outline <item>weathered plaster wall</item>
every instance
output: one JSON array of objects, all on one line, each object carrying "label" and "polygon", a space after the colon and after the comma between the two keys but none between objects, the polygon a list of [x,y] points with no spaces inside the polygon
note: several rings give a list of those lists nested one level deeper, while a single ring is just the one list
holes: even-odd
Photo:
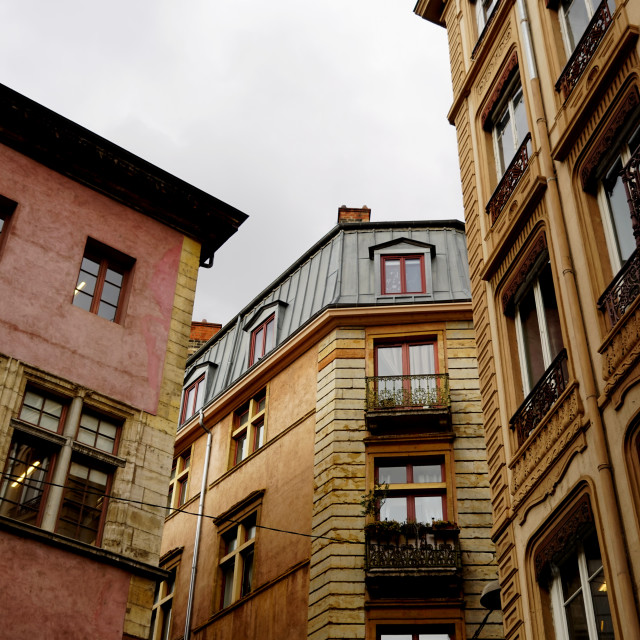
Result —
[{"label": "weathered plaster wall", "polygon": [[44,640],[86,640],[92,638],[103,640],[121,640],[131,574],[120,569],[96,562],[76,555],[0,531],[0,605],[1,637],[18,639],[37,638]]},{"label": "weathered plaster wall", "polygon": [[[8,148],[0,146],[0,193],[18,203],[0,257],[0,298],[3,302],[0,320],[0,351],[90,388],[153,413],[157,411],[162,376],[173,308],[176,282],[183,246],[183,235],[56,173]],[[121,324],[109,322],[72,305],[72,298],[86,242],[88,236],[135,258],[128,304]]]}]

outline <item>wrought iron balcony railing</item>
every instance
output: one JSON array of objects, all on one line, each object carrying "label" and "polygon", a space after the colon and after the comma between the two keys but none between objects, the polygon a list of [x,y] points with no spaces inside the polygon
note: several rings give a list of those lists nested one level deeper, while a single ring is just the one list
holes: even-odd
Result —
[{"label": "wrought iron balcony railing", "polygon": [[409,525],[403,523],[402,532],[394,535],[366,531],[366,566],[368,571],[375,570],[390,570],[394,571],[417,570],[432,570],[436,571],[456,569],[461,568],[461,558],[458,538],[459,532],[458,528],[440,530],[420,524]]},{"label": "wrought iron balcony railing", "polygon": [[516,430],[518,446],[522,444],[550,410],[567,386],[568,380],[567,353],[564,348],[556,357],[513,416],[510,421],[511,428]]},{"label": "wrought iron balcony railing", "polygon": [[448,374],[428,374],[424,375],[386,376],[366,377],[366,410],[371,411],[410,408],[430,408],[449,407],[450,403],[449,380]]},{"label": "wrought iron balcony railing", "polygon": [[528,132],[523,141],[491,197],[486,207],[486,211],[490,216],[492,225],[494,225],[500,214],[528,166],[531,152],[530,145],[532,135]]},{"label": "wrought iron balcony railing", "polygon": [[640,250],[636,249],[609,285],[598,301],[598,308],[605,313],[609,319],[610,327],[613,328],[619,321],[633,301],[640,295]]},{"label": "wrought iron balcony railing", "polygon": [[561,92],[564,100],[568,98],[588,64],[612,21],[612,14],[615,8],[612,0],[603,0],[598,7],[560,76],[555,87],[557,92]]}]

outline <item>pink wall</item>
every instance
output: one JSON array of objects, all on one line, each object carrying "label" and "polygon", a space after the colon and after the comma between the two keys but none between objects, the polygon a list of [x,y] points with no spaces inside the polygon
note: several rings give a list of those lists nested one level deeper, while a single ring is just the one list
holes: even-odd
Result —
[{"label": "pink wall", "polygon": [[43,640],[85,640],[92,638],[103,640],[121,640],[130,579],[130,574],[120,569],[106,565],[30,540],[21,539],[14,535],[0,531],[0,637],[18,640],[32,638]]},{"label": "pink wall", "polygon": [[[0,144],[0,193],[19,203],[10,223],[0,257],[0,351],[77,383],[153,413],[157,410],[159,392],[183,237],[180,233],[56,173]],[[88,236],[135,258],[129,301],[122,324],[112,323],[72,305],[72,299],[86,242]]]}]

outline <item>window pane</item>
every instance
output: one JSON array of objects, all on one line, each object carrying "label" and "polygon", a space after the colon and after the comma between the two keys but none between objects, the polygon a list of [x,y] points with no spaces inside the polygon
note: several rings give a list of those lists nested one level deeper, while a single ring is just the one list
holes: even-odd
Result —
[{"label": "window pane", "polygon": [[225,543],[225,555],[235,550],[237,546],[237,537],[238,531],[237,527],[235,527],[228,532],[224,534],[223,539]]},{"label": "window pane", "polygon": [[264,354],[264,328],[261,328],[256,331],[254,338],[254,362],[261,358]]},{"label": "window pane", "polygon": [[416,522],[429,523],[433,520],[443,520],[443,500],[441,496],[419,496],[415,498]]},{"label": "window pane", "polygon": [[235,562],[233,560],[222,567],[223,581],[223,601],[222,606],[226,607],[232,603],[233,595],[233,579]]},{"label": "window pane", "polygon": [[398,346],[394,346],[390,347],[377,347],[377,376],[393,376],[402,375],[402,347]]},{"label": "window pane", "polygon": [[120,288],[109,283],[105,282],[102,290],[101,299],[102,301],[111,305],[116,306],[118,302],[120,293]]},{"label": "window pane", "polygon": [[405,267],[406,287],[406,293],[418,292],[423,292],[421,261],[418,257],[404,260]]},{"label": "window pane", "polygon": [[243,460],[246,456],[247,435],[246,432],[235,438],[236,447],[235,458],[235,464],[237,464]]},{"label": "window pane", "polygon": [[117,308],[105,302],[100,302],[97,314],[99,316],[110,321],[114,321],[115,319]]},{"label": "window pane", "polygon": [[51,453],[41,446],[30,444],[20,436],[16,435],[11,445],[7,459],[4,477],[0,486],[0,514],[30,524],[36,524],[43,494],[46,487],[44,481],[50,467]]},{"label": "window pane", "polygon": [[533,288],[527,292],[527,293],[518,306],[523,335],[525,364],[528,375],[528,381],[529,385],[525,392],[526,394],[531,389],[540,378],[546,369],[543,356],[541,340]]},{"label": "window pane", "polygon": [[93,298],[92,295],[87,294],[82,291],[75,290],[74,295],[73,304],[87,311],[90,311]]},{"label": "window pane", "polygon": [[515,135],[515,142],[512,156],[523,142],[525,137],[528,132],[528,126],[523,96],[522,88],[519,88],[515,94],[513,100]]},{"label": "window pane", "polygon": [[19,417],[23,420],[51,431],[58,432],[63,408],[62,403],[54,399],[43,396],[32,391],[27,391]]},{"label": "window pane", "polygon": [[255,425],[254,430],[255,428],[254,437],[254,450],[256,450],[263,446],[264,442],[264,423],[262,422]]},{"label": "window pane", "polygon": [[548,263],[539,275],[539,280],[543,301],[549,344],[551,352],[550,356],[553,360],[562,349],[563,345],[558,308],[552,277],[551,267]]},{"label": "window pane", "polygon": [[570,640],[590,640],[589,635],[582,593],[578,594],[565,608]]},{"label": "window pane", "polygon": [[388,259],[384,261],[385,283],[385,293],[401,293],[401,285],[400,262],[398,259]]},{"label": "window pane", "polygon": [[241,590],[241,596],[244,596],[251,592],[252,588],[253,565],[254,555],[254,550],[252,546],[249,550],[243,553],[243,572]]},{"label": "window pane", "polygon": [[578,559],[575,550],[564,562],[561,568],[562,587],[564,600],[566,601],[575,593],[580,590],[581,586],[578,564]]},{"label": "window pane", "polygon": [[496,125],[496,136],[498,156],[498,161],[501,174],[504,173],[514,154],[515,148],[509,110],[507,109],[502,116]]},{"label": "window pane", "polygon": [[629,206],[623,182],[619,174],[622,168],[622,163],[619,158],[609,172],[603,181],[604,188],[610,210],[618,248],[620,259],[623,264],[635,249],[635,240],[632,227]]},{"label": "window pane", "polygon": [[590,19],[585,0],[563,0],[562,5],[565,20],[564,21],[571,51],[573,51],[585,31]]},{"label": "window pane", "polygon": [[89,275],[97,276],[99,272],[99,263],[89,258],[84,257],[81,264],[81,271],[83,271]]},{"label": "window pane", "polygon": [[378,482],[381,484],[386,484],[407,483],[407,473],[406,466],[380,465],[378,469]]},{"label": "window pane", "polygon": [[409,345],[409,371],[411,375],[423,375],[435,373],[434,350],[433,344],[424,344],[420,345]]},{"label": "window pane", "polygon": [[394,520],[402,522],[407,521],[407,498],[403,497],[387,497],[381,506],[380,511],[380,520]]},{"label": "window pane", "polygon": [[414,483],[436,483],[443,482],[442,473],[442,466],[439,464],[434,464],[430,465],[414,465],[413,470],[413,479]]},{"label": "window pane", "polygon": [[275,323],[273,319],[267,323],[265,330],[266,330],[265,343],[263,355],[271,351],[274,345],[274,331]]},{"label": "window pane", "polygon": [[123,275],[116,271],[111,268],[107,268],[106,272],[105,281],[109,283],[119,290],[121,288],[123,280]]}]

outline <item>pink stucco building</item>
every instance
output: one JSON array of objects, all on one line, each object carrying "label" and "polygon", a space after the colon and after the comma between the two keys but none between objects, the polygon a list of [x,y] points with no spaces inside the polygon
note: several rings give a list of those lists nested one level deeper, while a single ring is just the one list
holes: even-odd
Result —
[{"label": "pink stucco building", "polygon": [[0,471],[0,619],[4,638],[114,639],[148,637],[155,583],[168,575],[157,568],[191,317],[198,266],[210,266],[213,254],[247,217],[243,213],[5,87],[0,85]]}]

